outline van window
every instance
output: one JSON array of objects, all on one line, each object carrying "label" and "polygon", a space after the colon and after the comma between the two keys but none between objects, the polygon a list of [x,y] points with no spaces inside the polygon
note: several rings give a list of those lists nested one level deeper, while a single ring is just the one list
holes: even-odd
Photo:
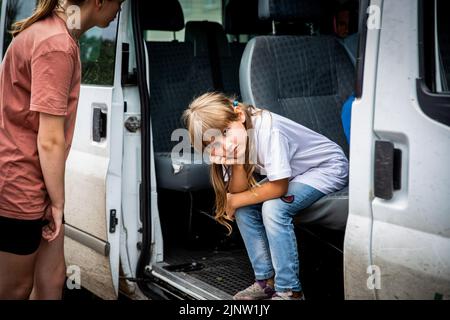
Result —
[{"label": "van window", "polygon": [[[189,21],[204,21],[204,20],[216,22],[222,24],[222,4],[221,0],[180,0],[184,16],[185,23]],[[167,42],[176,39],[181,42],[183,42],[185,37],[184,35],[185,31],[184,29],[180,31],[175,33],[168,31],[146,31],[146,41],[162,41]]]},{"label": "van window", "polygon": [[[82,83],[88,85],[113,85],[114,81],[116,45],[118,24],[118,19],[115,19],[106,29],[94,28],[90,30],[81,37],[80,42],[80,53],[82,65]],[[6,19],[4,33],[4,37],[3,56],[12,40],[12,36],[9,32],[13,23],[20,20],[28,17],[32,14],[37,2],[30,0],[9,0],[7,5],[6,14]]]},{"label": "van window", "polygon": [[9,0],[7,4],[6,13],[4,35],[3,56],[6,51],[8,47],[12,40],[12,36],[10,33],[11,27],[14,22],[27,18],[31,15],[36,5],[37,1],[23,0]]},{"label": "van window", "polygon": [[448,11],[447,11],[450,7],[448,4],[444,4],[444,0],[438,0],[436,8],[436,35],[437,39],[436,44],[436,64],[437,68],[436,73],[436,90],[439,94],[443,92],[448,93],[450,92],[449,88],[450,84],[450,23],[448,23]]},{"label": "van window", "polygon": [[85,33],[80,40],[80,50],[82,66],[82,83],[88,85],[113,85],[114,81],[115,66],[116,46],[118,22],[117,17],[106,29],[94,28]]},{"label": "van window", "polygon": [[449,88],[450,82],[449,76],[450,66],[450,43],[449,39],[450,29],[450,25],[446,19],[445,13],[449,12],[450,8],[450,2],[447,0],[437,0],[431,1],[419,0],[419,51],[420,55],[419,60],[419,79],[417,79],[417,95],[419,104],[424,113],[433,119],[450,127],[450,92]]}]

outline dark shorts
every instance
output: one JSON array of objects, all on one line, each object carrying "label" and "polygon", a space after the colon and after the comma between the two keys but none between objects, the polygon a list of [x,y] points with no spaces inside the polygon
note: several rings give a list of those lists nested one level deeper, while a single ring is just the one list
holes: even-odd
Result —
[{"label": "dark shorts", "polygon": [[[26,255],[33,254],[39,247],[42,236],[42,228],[49,223],[47,222],[49,221],[40,219],[36,220],[21,220],[8,218],[0,216],[0,251],[20,255]],[[63,219],[63,223],[65,223],[64,218]]]}]

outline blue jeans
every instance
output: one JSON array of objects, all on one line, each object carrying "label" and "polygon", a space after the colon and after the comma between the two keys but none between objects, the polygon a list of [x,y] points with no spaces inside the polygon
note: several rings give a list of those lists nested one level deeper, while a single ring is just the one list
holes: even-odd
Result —
[{"label": "blue jeans", "polygon": [[269,200],[259,204],[242,207],[236,210],[235,215],[237,224],[245,244],[255,275],[256,280],[264,280],[275,276],[275,290],[279,292],[302,290],[299,278],[299,262],[296,238],[292,221],[294,216],[301,210],[308,207],[325,195],[325,194],[308,185],[296,182],[290,182],[287,194],[283,197]]}]

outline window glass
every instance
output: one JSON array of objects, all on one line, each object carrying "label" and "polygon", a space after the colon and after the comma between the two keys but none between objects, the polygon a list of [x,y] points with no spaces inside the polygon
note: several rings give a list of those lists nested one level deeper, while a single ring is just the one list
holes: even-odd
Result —
[{"label": "window glass", "polygon": [[[185,23],[189,21],[210,21],[217,22],[222,24],[222,5],[221,0],[179,0],[183,10]],[[146,36],[147,41],[170,41],[174,40],[174,33],[166,31],[147,31]],[[175,39],[181,42],[184,41],[184,35],[185,29],[175,33]]]},{"label": "window glass", "polygon": [[82,66],[82,83],[92,85],[113,85],[114,81],[116,47],[117,31],[118,23],[117,18],[106,29],[94,28],[85,33],[80,40],[80,50]]},{"label": "window glass", "polygon": [[[118,19],[116,18],[106,29],[94,28],[85,33],[80,40],[80,51],[82,66],[82,83],[92,85],[113,85],[114,79],[117,30],[118,26]],[[7,5],[6,24],[4,43],[4,54],[12,39],[12,35],[8,32],[14,22],[18,21],[31,16],[37,2],[32,0],[9,0]]]},{"label": "window glass", "polygon": [[443,92],[447,93],[450,92],[449,88],[450,84],[450,23],[448,23],[448,11],[444,11],[450,9],[450,4],[449,6],[448,1],[438,0],[436,8],[436,13],[437,47],[436,54],[437,52],[436,60],[437,70],[436,75],[437,79],[436,80],[437,84],[436,86],[437,92]]},{"label": "window glass", "polygon": [[14,22],[24,19],[28,17],[32,14],[35,7],[37,1],[29,0],[9,0],[7,5],[6,12],[6,18],[5,25],[6,27],[4,31],[5,32],[4,39],[3,54],[4,54],[12,39],[12,35],[10,33],[11,27]]},{"label": "window glass", "polygon": [[419,77],[417,80],[417,98],[421,109],[427,116],[445,125],[450,126],[450,122],[449,57],[449,25],[445,13],[450,11],[450,1],[446,0],[419,0],[419,40],[418,44],[419,48]]}]

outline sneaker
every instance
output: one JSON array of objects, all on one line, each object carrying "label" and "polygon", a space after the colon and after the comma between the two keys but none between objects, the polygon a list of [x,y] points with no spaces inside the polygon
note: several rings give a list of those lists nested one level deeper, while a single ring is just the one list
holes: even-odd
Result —
[{"label": "sneaker", "polygon": [[267,281],[263,280],[257,280],[256,282],[247,288],[241,291],[234,295],[233,300],[259,300],[270,299],[275,293],[274,289],[269,285],[268,286]]},{"label": "sneaker", "polygon": [[274,293],[274,294],[270,300],[305,300],[305,297],[303,293],[302,292],[298,293],[293,293],[292,291],[289,291],[285,292],[278,292]]}]

